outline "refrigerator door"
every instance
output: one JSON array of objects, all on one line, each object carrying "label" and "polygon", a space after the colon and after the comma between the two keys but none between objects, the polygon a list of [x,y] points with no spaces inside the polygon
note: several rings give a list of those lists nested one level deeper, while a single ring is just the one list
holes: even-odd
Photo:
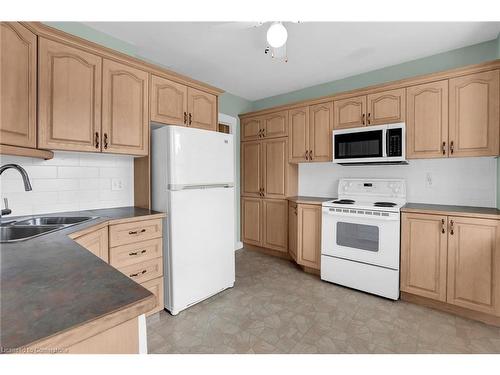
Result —
[{"label": "refrigerator door", "polygon": [[167,309],[174,314],[223,290],[234,285],[235,278],[234,237],[234,188],[208,188],[206,189],[191,189],[169,192],[169,213],[168,217],[169,233],[168,247],[165,267],[166,277],[165,299]]},{"label": "refrigerator door", "polygon": [[228,184],[232,186],[234,183],[234,156],[233,135],[185,127],[173,126],[168,126],[164,128],[167,132],[167,139],[168,149],[167,182],[169,190],[179,190],[186,186],[192,186],[222,184]]}]

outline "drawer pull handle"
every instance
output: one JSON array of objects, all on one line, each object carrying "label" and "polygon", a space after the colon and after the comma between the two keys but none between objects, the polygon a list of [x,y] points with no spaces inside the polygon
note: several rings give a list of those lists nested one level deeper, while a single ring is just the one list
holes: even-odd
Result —
[{"label": "drawer pull handle", "polygon": [[444,235],[445,231],[445,221],[443,218],[441,221],[441,227],[442,225],[441,231]]},{"label": "drawer pull handle", "polygon": [[131,252],[130,251],[129,256],[135,256],[137,255],[146,253],[146,250],[140,250],[142,251]]},{"label": "drawer pull handle", "polygon": [[450,222],[450,234],[453,235],[454,235],[454,222],[452,219]]},{"label": "drawer pull handle", "polygon": [[136,277],[144,274],[148,271],[146,270],[141,270],[143,271],[134,274],[130,274],[129,277]]},{"label": "drawer pull handle", "polygon": [[142,229],[139,231],[129,231],[129,235],[137,235],[137,234],[146,232],[146,229]]}]

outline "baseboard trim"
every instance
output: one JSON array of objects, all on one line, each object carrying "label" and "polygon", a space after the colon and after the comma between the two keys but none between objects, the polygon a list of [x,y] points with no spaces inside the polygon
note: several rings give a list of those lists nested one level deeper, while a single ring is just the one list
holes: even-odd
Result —
[{"label": "baseboard trim", "polygon": [[285,259],[292,260],[292,259],[288,253],[280,251],[267,248],[265,248],[245,243],[244,245],[245,249],[258,252],[277,257]]},{"label": "baseboard trim", "polygon": [[402,301],[413,303],[449,313],[473,320],[479,321],[483,323],[495,326],[500,327],[500,317],[498,317],[484,313],[471,310],[439,301],[433,300],[428,298],[415,295],[410,293],[404,292],[400,292],[400,297]]}]

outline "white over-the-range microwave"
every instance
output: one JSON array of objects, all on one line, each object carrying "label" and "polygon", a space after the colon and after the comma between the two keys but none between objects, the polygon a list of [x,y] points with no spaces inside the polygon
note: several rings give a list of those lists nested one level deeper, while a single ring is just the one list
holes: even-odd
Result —
[{"label": "white over-the-range microwave", "polygon": [[367,126],[356,128],[333,130],[333,162],[343,165],[384,164],[406,164],[405,149],[405,123],[390,124],[371,126]]}]

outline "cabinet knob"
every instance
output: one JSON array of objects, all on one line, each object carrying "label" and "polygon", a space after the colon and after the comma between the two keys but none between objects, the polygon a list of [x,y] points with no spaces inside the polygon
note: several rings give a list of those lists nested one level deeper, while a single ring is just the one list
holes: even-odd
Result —
[{"label": "cabinet knob", "polygon": [[193,124],[192,123],[192,115],[193,114],[189,113],[189,125]]},{"label": "cabinet knob", "polygon": [[450,143],[450,153],[453,154],[454,152],[454,143],[452,140]]},{"label": "cabinet knob", "polygon": [[368,113],[367,118],[367,124],[370,125],[371,121],[371,113]]},{"label": "cabinet knob", "polygon": [[95,132],[95,148],[98,149],[99,147],[99,132]]},{"label": "cabinet knob", "polygon": [[305,155],[305,159],[308,160],[309,160],[308,152],[310,151],[306,150]]},{"label": "cabinet knob", "polygon": [[450,234],[453,235],[454,235],[454,222],[452,219],[450,222]]},{"label": "cabinet knob", "polygon": [[309,150],[309,160],[313,161],[311,160],[313,160],[312,154],[313,156],[312,151],[313,150]]},{"label": "cabinet knob", "polygon": [[444,234],[446,232],[445,227],[445,221],[443,218],[441,221],[442,226],[441,228],[441,232]]},{"label": "cabinet knob", "polygon": [[104,133],[104,149],[107,149],[108,147],[108,137],[107,133]]},{"label": "cabinet knob", "polygon": [[362,117],[362,125],[365,125],[365,115],[363,112]]},{"label": "cabinet knob", "polygon": [[183,113],[184,117],[184,124],[186,124],[186,126],[188,121],[187,116],[188,116],[187,112],[185,112]]},{"label": "cabinet knob", "polygon": [[446,153],[446,143],[444,140],[442,143],[442,154],[445,155]]}]

